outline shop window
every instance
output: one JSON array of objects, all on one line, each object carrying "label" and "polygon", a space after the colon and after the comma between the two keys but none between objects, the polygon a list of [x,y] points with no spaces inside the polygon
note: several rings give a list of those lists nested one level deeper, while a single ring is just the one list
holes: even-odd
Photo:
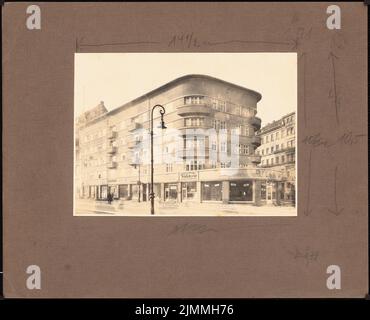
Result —
[{"label": "shop window", "polygon": [[207,201],[222,201],[222,182],[202,182],[202,200]]},{"label": "shop window", "polygon": [[247,181],[243,180],[244,181],[230,181],[230,200],[233,201],[253,201],[253,182],[248,180]]},{"label": "shop window", "polygon": [[127,184],[123,185],[119,185],[118,191],[119,189],[119,198],[127,198],[128,196],[128,185]]}]

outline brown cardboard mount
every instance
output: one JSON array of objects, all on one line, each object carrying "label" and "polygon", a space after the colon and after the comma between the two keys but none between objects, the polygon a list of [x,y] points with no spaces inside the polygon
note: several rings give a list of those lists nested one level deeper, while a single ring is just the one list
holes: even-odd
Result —
[{"label": "brown cardboard mount", "polygon": [[[186,298],[211,297],[239,298],[260,297],[332,297],[364,297],[368,291],[368,255],[367,66],[367,7],[362,3],[337,3],[341,10],[342,29],[329,30],[326,25],[328,3],[181,3],[34,3],[41,9],[41,30],[27,30],[26,23],[28,3],[6,3],[3,7],[3,162],[4,287],[5,297],[47,298],[56,297]],[[73,156],[74,52],[298,52],[298,217],[163,217],[156,219],[135,217],[129,218],[76,217],[72,216]],[[168,236],[174,227],[185,223],[203,225],[218,232],[186,233]],[[41,289],[27,290],[27,268],[35,264],[41,269]],[[327,288],[328,266],[340,266],[341,276],[341,290]],[[183,34],[192,36],[191,42],[172,41]],[[310,137],[318,137],[334,145],[329,148]]]}]

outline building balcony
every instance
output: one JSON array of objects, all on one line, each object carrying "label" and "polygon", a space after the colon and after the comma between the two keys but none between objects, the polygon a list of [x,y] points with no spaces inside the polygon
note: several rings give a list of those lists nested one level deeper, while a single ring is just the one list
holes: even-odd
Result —
[{"label": "building balcony", "polygon": [[250,156],[249,158],[251,162],[257,164],[261,163],[261,156],[257,155],[252,155],[254,156]]},{"label": "building balcony", "polygon": [[276,154],[281,153],[294,154],[295,152],[295,147],[288,147],[290,148],[279,149],[274,151],[273,153]]},{"label": "building balcony", "polygon": [[109,161],[107,165],[107,168],[112,169],[116,168],[117,166],[117,162],[113,161]]},{"label": "building balcony", "polygon": [[176,151],[176,155],[177,157],[181,157],[184,159],[204,159],[209,158],[209,154],[210,150],[207,146],[203,151],[198,152],[195,150],[191,151],[187,149],[183,149]]},{"label": "building balcony", "polygon": [[251,142],[255,147],[259,147],[261,144],[261,137],[259,136],[254,136],[251,138]]},{"label": "building balcony", "polygon": [[107,138],[109,139],[113,139],[117,137],[117,131],[113,130],[109,130],[107,134]]},{"label": "building balcony", "polygon": [[256,131],[260,130],[261,126],[261,119],[257,117],[251,117],[249,121],[249,124],[253,126],[255,130]]},{"label": "building balcony", "polygon": [[128,131],[130,132],[140,129],[142,127],[140,123],[134,122],[132,122],[132,123],[128,125]]},{"label": "building balcony", "polygon": [[288,147],[290,148],[286,148],[285,151],[287,154],[294,154],[295,152],[295,147]]},{"label": "building balcony", "polygon": [[127,144],[127,147],[130,149],[135,149],[133,148],[137,147],[137,145],[141,143],[140,141],[132,140],[133,141],[129,141]]},{"label": "building balcony", "polygon": [[183,105],[178,107],[177,109],[177,113],[179,116],[198,115],[206,115],[208,116],[212,114],[213,112],[213,110],[209,105],[205,104],[193,104],[189,105]]},{"label": "building balcony", "polygon": [[107,153],[112,154],[116,153],[117,151],[117,147],[113,146],[109,146],[107,152]]}]

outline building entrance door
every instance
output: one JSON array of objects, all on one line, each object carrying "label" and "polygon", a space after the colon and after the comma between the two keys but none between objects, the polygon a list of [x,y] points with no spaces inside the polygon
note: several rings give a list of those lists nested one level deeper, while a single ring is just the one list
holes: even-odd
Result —
[{"label": "building entrance door", "polygon": [[272,204],[273,202],[273,186],[271,184],[267,184],[266,189],[266,203],[268,204]]},{"label": "building entrance door", "polygon": [[177,184],[166,184],[165,187],[165,201],[177,201]]}]

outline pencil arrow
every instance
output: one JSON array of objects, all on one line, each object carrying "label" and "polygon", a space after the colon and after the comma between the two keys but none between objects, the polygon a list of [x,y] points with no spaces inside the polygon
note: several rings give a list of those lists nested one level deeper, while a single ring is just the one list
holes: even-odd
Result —
[{"label": "pencil arrow", "polygon": [[337,197],[337,174],[338,168],[336,165],[334,172],[334,209],[329,208],[328,211],[333,214],[337,216],[341,214],[344,209],[345,208],[338,208]]}]

